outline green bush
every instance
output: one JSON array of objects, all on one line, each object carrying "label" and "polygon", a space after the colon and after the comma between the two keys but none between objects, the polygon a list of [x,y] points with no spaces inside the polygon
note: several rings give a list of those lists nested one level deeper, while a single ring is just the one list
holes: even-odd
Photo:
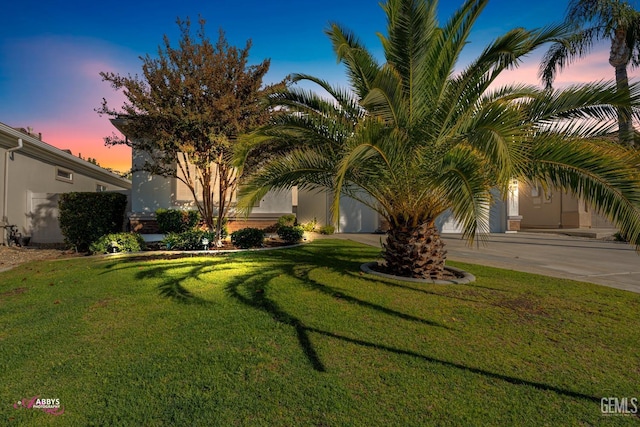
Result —
[{"label": "green bush", "polygon": [[302,227],[298,226],[280,226],[277,232],[279,237],[286,243],[297,243],[301,241],[304,235],[304,231]]},{"label": "green bush", "polygon": [[121,233],[116,233],[104,235],[90,245],[89,250],[92,253],[134,252],[138,252],[145,248],[145,243],[142,237],[136,233],[131,233],[123,232]]},{"label": "green bush", "polygon": [[181,233],[168,233],[162,241],[168,250],[205,250],[205,247],[202,240],[206,238],[208,241],[207,249],[213,244],[215,243],[215,233],[208,231],[192,230]]},{"label": "green bush", "polygon": [[128,196],[118,193],[99,192],[95,193],[72,192],[59,195],[59,224],[66,243],[75,247],[77,251],[84,252],[88,251],[90,245],[104,235],[123,231],[123,226]]},{"label": "green bush", "polygon": [[335,230],[335,227],[332,225],[325,225],[320,228],[319,231],[320,234],[329,235],[334,234]]},{"label": "green bush", "polygon": [[311,232],[315,231],[317,226],[317,221],[315,217],[313,220],[306,223],[302,224],[303,230],[307,232]]},{"label": "green bush", "polygon": [[236,231],[231,234],[231,241],[233,245],[237,247],[242,249],[246,249],[254,247],[261,247],[264,241],[265,235],[264,231],[256,228],[248,228],[244,228]]},{"label": "green bush", "polygon": [[296,217],[295,214],[287,214],[278,218],[278,227],[290,227],[294,226],[296,221]]},{"label": "green bush", "polygon": [[194,229],[200,220],[200,215],[198,211],[191,210],[165,209],[158,209],[156,212],[156,218],[160,233],[164,234],[169,233],[181,233]]}]

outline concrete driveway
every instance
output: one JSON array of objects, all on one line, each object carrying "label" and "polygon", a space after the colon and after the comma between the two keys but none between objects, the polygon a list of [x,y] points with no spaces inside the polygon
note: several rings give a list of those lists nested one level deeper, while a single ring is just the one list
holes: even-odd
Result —
[{"label": "concrete driveway", "polygon": [[[618,242],[555,234],[518,232],[514,234],[490,234],[485,245],[470,247],[459,235],[447,234],[443,236],[447,246],[449,260],[490,266],[588,282],[640,293],[640,257],[630,245]],[[331,237],[344,238],[379,247],[382,235],[366,234],[337,234]]]}]

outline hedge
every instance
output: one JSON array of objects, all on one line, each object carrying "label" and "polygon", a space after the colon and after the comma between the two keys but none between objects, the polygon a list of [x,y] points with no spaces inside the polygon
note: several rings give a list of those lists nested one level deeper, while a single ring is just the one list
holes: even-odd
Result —
[{"label": "hedge", "polygon": [[254,247],[261,247],[264,241],[265,235],[264,231],[256,228],[247,227],[236,231],[231,234],[231,241],[233,245],[237,247],[242,249],[246,249]]},{"label": "hedge", "polygon": [[88,251],[90,245],[104,235],[123,231],[123,227],[127,202],[127,196],[123,194],[102,192],[93,193],[77,192],[60,194],[59,205],[59,224],[66,243],[75,247],[77,251],[84,252]]}]

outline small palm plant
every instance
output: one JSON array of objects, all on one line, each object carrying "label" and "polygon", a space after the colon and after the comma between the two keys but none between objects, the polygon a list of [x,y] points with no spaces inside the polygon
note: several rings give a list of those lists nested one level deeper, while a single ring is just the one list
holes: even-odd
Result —
[{"label": "small palm plant", "polygon": [[630,96],[617,95],[613,84],[595,83],[555,91],[517,84],[494,88],[492,84],[501,72],[517,66],[521,58],[543,44],[565,36],[568,29],[561,25],[535,30],[515,29],[494,40],[469,66],[458,72],[456,66],[470,33],[488,0],[467,0],[443,27],[437,21],[437,0],[389,0],[383,6],[388,21],[387,36],[380,36],[386,60],[381,65],[351,32],[334,23],[326,30],[338,59],[345,65],[351,89],[337,89],[321,79],[306,75],[295,75],[293,81],[312,81],[332,97],[328,99],[294,86],[270,98],[273,105],[288,112],[254,135],[255,144],[266,142],[288,146],[247,180],[241,192],[241,206],[250,207],[269,190],[296,187],[304,189],[325,189],[334,191],[333,212],[337,216],[341,194],[352,197],[375,209],[390,224],[383,254],[388,272],[404,276],[438,279],[443,275],[446,253],[434,220],[449,208],[462,226],[469,242],[488,231],[488,218],[494,188],[506,195],[510,179],[522,179],[575,192],[613,220],[633,243],[640,243],[640,181],[627,150],[593,139],[611,132],[615,124],[617,106],[637,106],[640,96],[638,85],[630,86]]}]

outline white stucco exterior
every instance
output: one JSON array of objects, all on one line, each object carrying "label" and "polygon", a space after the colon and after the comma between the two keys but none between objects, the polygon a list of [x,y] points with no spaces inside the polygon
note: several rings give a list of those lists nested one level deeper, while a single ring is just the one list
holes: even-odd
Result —
[{"label": "white stucco exterior", "polygon": [[[154,221],[156,210],[161,208],[168,209],[196,209],[193,196],[184,183],[173,177],[162,177],[140,170],[132,174],[131,210],[128,217],[134,222]],[[248,220],[265,221],[275,223],[280,216],[293,213],[293,196],[292,191],[269,192],[254,208]],[[135,149],[132,152],[132,162],[134,171],[138,169],[142,169],[144,165],[150,158],[149,154]],[[246,222],[244,217],[237,216],[234,210],[235,197],[233,197],[229,215],[230,220]],[[196,187],[196,193],[200,195],[200,189]]]},{"label": "white stucco exterior", "polygon": [[337,222],[333,221],[330,209],[333,199],[332,193],[328,191],[304,191],[300,190],[298,194],[297,218],[299,223],[306,223],[315,220],[318,226],[331,225],[335,227],[336,232],[343,233],[372,233],[376,231],[380,228],[381,224],[380,216],[373,209],[354,199],[343,195],[340,199],[339,213]]}]

